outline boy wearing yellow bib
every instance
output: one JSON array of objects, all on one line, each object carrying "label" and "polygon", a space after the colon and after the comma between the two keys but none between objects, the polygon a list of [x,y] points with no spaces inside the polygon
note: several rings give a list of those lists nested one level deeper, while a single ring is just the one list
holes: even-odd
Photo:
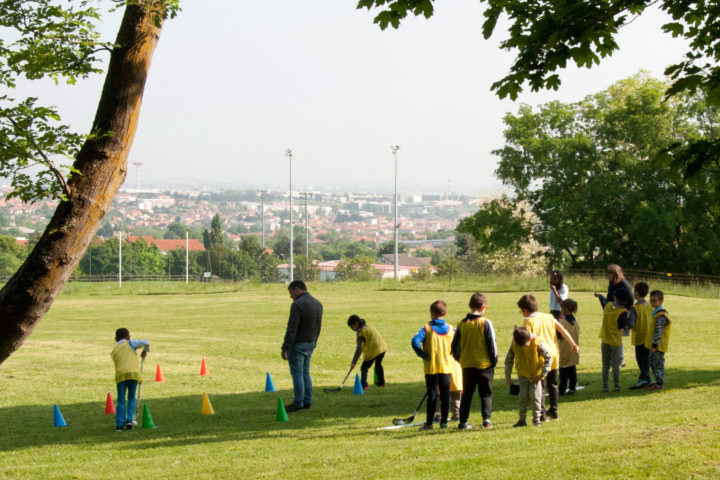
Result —
[{"label": "boy wearing yellow bib", "polygon": [[622,330],[627,326],[628,311],[625,306],[629,299],[629,295],[626,290],[622,289],[616,292],[613,301],[605,304],[603,311],[603,319],[600,331],[602,364],[601,374],[602,382],[602,393],[609,392],[608,376],[610,368],[613,370],[614,391],[618,393],[621,389],[620,382],[620,368],[622,361]]},{"label": "boy wearing yellow bib", "polygon": [[462,381],[464,389],[460,404],[459,423],[458,429],[467,429],[472,428],[468,423],[469,415],[473,396],[476,388],[481,399],[481,409],[483,421],[483,428],[492,429],[491,417],[492,409],[492,383],[494,375],[494,369],[497,363],[497,350],[495,338],[495,332],[491,321],[483,316],[487,308],[487,298],[482,294],[476,291],[470,298],[469,307],[471,311],[458,325],[452,344],[452,354],[462,368]]},{"label": "boy wearing yellow bib", "polygon": [[512,370],[514,365],[517,371],[519,387],[518,401],[519,405],[519,420],[512,427],[520,427],[527,426],[526,417],[528,404],[532,403],[533,426],[541,426],[543,422],[541,418],[542,404],[541,400],[543,395],[541,381],[549,372],[553,361],[552,354],[541,339],[522,327],[515,327],[512,342],[505,359],[505,376],[507,385],[512,385]]},{"label": "boy wearing yellow bib", "polygon": [[548,418],[558,419],[558,407],[559,399],[558,376],[559,361],[558,346],[558,333],[566,340],[575,354],[579,353],[579,347],[565,328],[550,314],[540,313],[538,309],[538,303],[533,295],[525,294],[517,303],[524,318],[523,327],[540,338],[551,353],[553,360],[543,386],[547,390],[550,408],[546,412],[544,408],[544,397],[542,397],[543,407],[541,414],[543,421]]},{"label": "boy wearing yellow bib", "polygon": [[361,365],[361,383],[364,390],[368,388],[367,376],[370,366],[375,362],[375,371],[377,375],[377,386],[381,387],[385,386],[384,370],[382,364],[387,348],[385,341],[378,331],[373,327],[366,324],[365,320],[356,315],[351,315],[348,319],[347,324],[356,334],[356,349],[351,363],[350,370],[354,368],[361,354],[363,355],[363,362]]},{"label": "boy wearing yellow bib", "polygon": [[650,346],[650,361],[655,382],[649,386],[650,390],[663,390],[665,374],[665,354],[668,350],[671,325],[671,321],[668,313],[662,305],[664,298],[663,292],[659,290],[655,290],[650,293],[650,304],[653,308],[652,315],[652,323],[654,326],[654,332],[651,340],[645,344]]},{"label": "boy wearing yellow bib", "polygon": [[645,298],[648,294],[649,290],[649,285],[644,282],[637,282],[634,287],[634,296],[636,303],[629,309],[628,320],[628,324],[632,330],[631,337],[631,341],[635,348],[635,355],[639,370],[639,375],[635,384],[630,387],[631,390],[648,387],[650,384],[650,348],[645,346],[646,342],[653,336],[652,308],[647,302]]},{"label": "boy wearing yellow bib", "polygon": [[433,426],[433,415],[435,411],[439,391],[441,409],[440,428],[447,428],[450,395],[449,393],[451,376],[454,360],[451,354],[451,345],[455,331],[445,322],[444,317],[447,313],[447,307],[445,301],[437,300],[430,307],[431,321],[422,327],[416,335],[411,340],[412,347],[416,354],[424,360],[424,369],[427,394],[427,409],[426,422],[419,430],[431,430]]},{"label": "boy wearing yellow bib", "polygon": [[136,352],[138,347],[142,347],[141,357],[144,359],[149,351],[149,342],[145,340],[131,340],[128,329],[119,327],[116,331],[115,339],[117,343],[111,353],[115,368],[115,380],[117,384],[116,427],[116,431],[120,432],[125,428],[129,430],[134,427],[133,418],[136,398],[135,394],[138,383],[142,381]]}]

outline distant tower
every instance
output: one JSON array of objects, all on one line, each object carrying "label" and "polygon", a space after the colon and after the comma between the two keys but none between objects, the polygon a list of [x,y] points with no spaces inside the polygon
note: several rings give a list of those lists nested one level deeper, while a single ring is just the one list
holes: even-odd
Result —
[{"label": "distant tower", "polygon": [[139,194],[140,190],[140,167],[144,165],[144,163],[142,162],[133,162],[133,164],[136,168],[136,190]]}]

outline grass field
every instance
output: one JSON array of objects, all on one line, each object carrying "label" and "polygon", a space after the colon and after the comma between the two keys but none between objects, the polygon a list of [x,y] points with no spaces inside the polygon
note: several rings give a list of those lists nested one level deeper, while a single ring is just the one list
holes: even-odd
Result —
[{"label": "grass field", "polygon": [[[583,285],[586,292],[572,294],[581,306],[577,317],[581,328],[579,380],[586,388],[571,397],[561,397],[560,419],[537,428],[511,429],[517,417],[516,398],[508,395],[501,368],[513,325],[523,321],[514,304],[523,292],[490,293],[487,315],[496,325],[500,363],[495,375],[493,430],[418,432],[414,429],[378,431],[394,417],[410,416],[424,392],[422,364],[410,349],[410,338],[428,319],[428,304],[440,297],[448,303],[451,324],[464,316],[470,291],[423,290],[422,284],[319,284],[309,289],[325,306],[323,330],[313,358],[314,400],[312,410],[292,413],[287,424],[274,421],[278,397],[289,403],[293,392],[287,365],[279,356],[290,300],[283,285],[239,286],[235,285],[125,284],[120,292],[116,285],[69,285],[23,347],[0,366],[0,478],[112,479],[117,478],[361,478],[720,478],[720,353],[716,334],[720,329],[720,299],[667,295],[665,305],[674,319],[664,392],[627,391],[638,375],[631,346],[625,338],[627,365],[622,374],[623,392],[600,394],[599,305],[590,292],[604,285]],[[126,325],[135,338],[148,338],[152,346],[145,367],[142,403],[148,405],[157,428],[115,433],[113,416],[103,414],[106,393],[116,392],[110,356],[115,328]],[[383,389],[372,387],[363,395],[352,395],[352,381],[339,393],[323,393],[322,388],[338,386],[349,366],[355,339],[344,323],[350,313],[358,313],[382,332],[390,348],[385,361],[388,386]],[[53,428],[52,405],[58,403],[69,427]],[[202,393],[207,391],[216,415],[201,416]],[[278,393],[264,393],[266,371],[271,374]],[[166,383],[153,383],[156,363],[162,367]],[[481,421],[477,396],[470,417],[471,424]],[[201,358],[206,357],[211,376],[200,377]],[[548,293],[536,290],[543,311],[547,309]]]}]

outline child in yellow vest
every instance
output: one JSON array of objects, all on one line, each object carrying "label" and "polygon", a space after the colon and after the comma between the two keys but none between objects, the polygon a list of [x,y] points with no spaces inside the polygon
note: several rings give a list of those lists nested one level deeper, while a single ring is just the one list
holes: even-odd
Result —
[{"label": "child in yellow vest", "polygon": [[118,328],[115,335],[116,345],[111,353],[115,368],[115,380],[117,384],[116,423],[116,431],[121,432],[124,428],[130,430],[135,424],[133,417],[136,398],[135,394],[138,383],[142,381],[136,353],[138,348],[142,347],[141,357],[144,359],[149,351],[149,342],[145,340],[131,340],[129,331],[125,328]]},{"label": "child in yellow vest", "polygon": [[549,372],[553,361],[552,354],[543,341],[537,336],[532,334],[526,329],[522,327],[515,327],[512,342],[505,359],[505,376],[507,385],[512,385],[512,370],[514,365],[517,371],[519,386],[518,400],[519,404],[519,420],[512,427],[527,426],[526,417],[528,404],[532,403],[533,426],[540,426],[543,422],[541,418],[542,402],[542,390],[541,381]]},{"label": "child in yellow vest", "polygon": [[455,330],[445,322],[444,318],[447,313],[447,307],[445,301],[437,300],[430,307],[430,313],[431,321],[422,327],[418,333],[411,340],[412,347],[418,356],[424,360],[424,369],[427,394],[427,409],[426,422],[419,430],[431,430],[433,426],[433,418],[439,393],[441,409],[440,428],[447,428],[450,395],[449,393],[451,376],[454,360],[451,354],[451,345]]},{"label": "child in yellow vest", "polygon": [[[559,395],[574,394],[577,386],[577,379],[576,366],[579,362],[579,355],[573,351],[570,344],[561,337],[558,342],[559,360]],[[579,344],[579,325],[574,315],[577,311],[578,305],[574,300],[567,298],[560,303],[561,309],[561,316],[559,322],[567,331],[576,343]]]},{"label": "child in yellow vest", "polygon": [[608,376],[610,368],[613,370],[614,391],[618,393],[621,389],[620,382],[620,369],[622,361],[622,331],[627,326],[628,310],[625,306],[629,300],[629,293],[624,289],[620,289],[616,291],[613,302],[607,302],[603,309],[603,319],[600,332],[601,344],[602,366],[601,372],[602,386],[602,393],[609,392]]},{"label": "child in yellow vest", "polygon": [[639,282],[634,285],[634,296],[636,303],[629,309],[628,316],[628,324],[631,329],[631,341],[635,348],[635,355],[639,370],[639,375],[635,384],[630,387],[631,390],[648,387],[651,381],[650,374],[650,348],[645,346],[646,342],[651,339],[653,333],[652,308],[647,302],[645,298],[648,294],[649,290],[649,285],[644,282]]},{"label": "child in yellow vest", "polygon": [[494,375],[494,369],[497,363],[497,351],[494,328],[491,321],[483,316],[487,308],[487,300],[484,294],[477,292],[470,297],[469,306],[471,311],[458,325],[452,344],[452,353],[455,359],[459,361],[462,368],[463,383],[464,389],[460,404],[459,429],[467,429],[472,428],[468,421],[473,396],[477,387],[481,402],[481,409],[483,420],[483,427],[487,429],[492,428],[491,418],[492,408],[492,383]]},{"label": "child in yellow vest", "polygon": [[558,377],[559,360],[558,353],[558,333],[569,343],[572,352],[579,353],[579,347],[564,327],[550,314],[540,313],[538,309],[538,303],[533,295],[527,294],[518,300],[517,304],[524,319],[523,325],[530,333],[538,336],[544,343],[546,347],[551,353],[553,359],[550,369],[544,381],[543,388],[547,390],[550,407],[546,412],[544,406],[544,397],[542,398],[543,408],[541,415],[543,421],[548,418],[558,419],[558,406],[559,400]]},{"label": "child in yellow vest", "polygon": [[[456,422],[459,420],[461,401],[463,393],[463,380],[462,369],[459,363],[453,358],[452,365],[452,370],[449,391],[450,399],[449,414],[452,414],[449,421]],[[441,410],[439,402],[436,407],[434,421],[436,422],[440,422],[441,416]],[[457,334],[457,329],[454,329],[455,337]]]},{"label": "child in yellow vest", "polygon": [[356,334],[356,349],[351,363],[350,370],[354,368],[361,354],[363,355],[363,362],[361,365],[361,383],[364,390],[368,388],[367,376],[370,366],[375,362],[375,371],[377,375],[377,386],[384,387],[385,383],[384,371],[382,363],[387,349],[386,343],[378,330],[371,326],[366,324],[365,320],[356,315],[351,315],[348,319],[347,324]]},{"label": "child in yellow vest", "polygon": [[668,350],[671,327],[671,321],[668,313],[662,305],[664,298],[663,292],[659,290],[650,291],[650,304],[653,309],[652,314],[652,323],[654,326],[654,331],[651,340],[646,341],[646,347],[649,346],[651,351],[650,360],[655,381],[649,387],[650,390],[661,390],[664,388],[665,370],[665,354]]}]

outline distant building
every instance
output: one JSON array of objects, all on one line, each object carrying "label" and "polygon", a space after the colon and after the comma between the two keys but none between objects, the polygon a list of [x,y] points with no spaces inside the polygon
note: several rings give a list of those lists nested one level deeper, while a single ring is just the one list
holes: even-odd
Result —
[{"label": "distant building", "polygon": [[[151,236],[131,236],[126,237],[130,243],[136,243],[138,239],[142,238],[148,245],[153,245],[157,246],[161,253],[165,254],[169,251],[179,249],[185,250],[186,244],[186,239],[156,239]],[[206,250],[203,244],[200,240],[192,238],[188,240],[188,250],[193,251],[204,251]]]}]

